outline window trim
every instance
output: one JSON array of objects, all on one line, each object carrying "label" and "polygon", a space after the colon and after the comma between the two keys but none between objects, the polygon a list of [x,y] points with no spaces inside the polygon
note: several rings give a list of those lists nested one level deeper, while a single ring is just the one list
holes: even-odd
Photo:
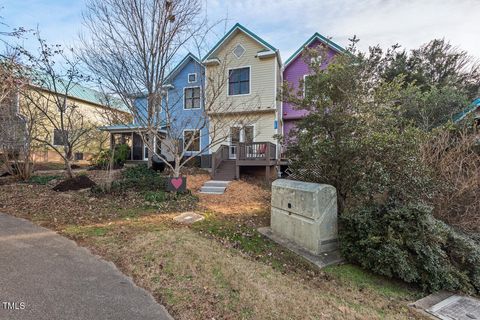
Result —
[{"label": "window trim", "polygon": [[[247,50],[246,49],[241,43],[237,43],[233,48],[232,50],[232,54],[238,59],[242,58],[244,54],[245,54]],[[242,49],[243,47],[244,53],[243,51],[242,55],[238,56],[234,53],[235,50],[239,45]]]},{"label": "window trim", "polygon": [[[199,129],[183,129],[182,135],[183,151],[184,153],[188,152],[189,153],[200,153],[202,149],[201,140],[201,130]],[[188,131],[199,132],[199,150],[186,150],[185,147],[185,132]]]},{"label": "window trim", "polygon": [[[248,96],[251,95],[252,89],[251,91],[252,83],[252,69],[250,65],[246,66],[242,66],[233,68],[228,68],[227,71],[227,77],[228,81],[227,86],[227,96],[230,97]],[[232,70],[245,69],[243,68],[248,68],[249,70],[249,93],[247,94],[230,94],[230,71]]]},{"label": "window trim", "polygon": [[[189,87],[184,87],[183,90],[183,110],[201,110],[202,108],[202,90],[200,86],[187,86]],[[192,108],[186,108],[185,102],[186,98],[186,97],[185,93],[186,89],[196,89],[194,88],[199,88],[200,92],[200,98],[199,96],[200,102],[199,106],[198,108],[194,108],[192,104]]]},{"label": "window trim", "polygon": [[310,76],[314,76],[311,74],[307,74],[303,75],[303,98],[306,98],[306,78]]},{"label": "window trim", "polygon": [[[190,83],[196,83],[197,81],[197,73],[188,73],[187,78],[187,82]],[[190,81],[190,76],[193,75],[195,76],[195,80],[194,81]]]}]

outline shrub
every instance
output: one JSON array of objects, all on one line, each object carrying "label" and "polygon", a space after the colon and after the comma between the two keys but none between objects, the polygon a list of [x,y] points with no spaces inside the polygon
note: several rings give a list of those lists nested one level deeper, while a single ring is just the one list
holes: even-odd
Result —
[{"label": "shrub", "polygon": [[26,182],[30,183],[42,185],[46,185],[47,184],[51,181],[62,178],[61,176],[53,175],[49,175],[47,176],[33,176]]},{"label": "shrub", "polygon": [[[126,144],[116,145],[113,156],[113,162],[114,166],[122,166],[127,160],[130,153],[130,147]],[[110,163],[112,155],[112,150],[110,149],[108,150],[102,150],[93,161],[93,165],[103,169],[107,169]]]},{"label": "shrub", "polygon": [[449,290],[459,290],[470,293],[480,293],[480,249],[477,243],[471,239],[454,231],[451,227],[432,217],[430,208],[422,205],[409,204],[405,206],[400,206],[394,202],[387,205],[370,205],[344,214],[341,218],[342,228],[341,237],[342,253],[350,261],[359,264],[363,267],[381,275],[399,278],[409,283],[417,284],[426,291]]},{"label": "shrub", "polygon": [[480,153],[476,150],[477,140],[475,133],[466,128],[442,128],[435,131],[429,141],[422,146],[422,159],[425,164],[432,168],[436,182],[436,193],[433,200],[434,206],[434,216],[449,224],[468,232],[480,233]]},{"label": "shrub", "polygon": [[[128,190],[143,191],[152,191],[165,190],[165,185],[166,183],[165,178],[155,171],[149,168],[145,165],[139,165],[126,169],[122,174],[122,178],[119,180],[113,182],[109,191],[107,192],[123,192]],[[108,191],[98,188],[97,188],[91,192],[102,194]]]},{"label": "shrub", "polygon": [[145,191],[144,197],[145,201],[149,202],[156,203],[164,202],[166,199],[165,192],[163,191],[147,191],[146,193]]}]

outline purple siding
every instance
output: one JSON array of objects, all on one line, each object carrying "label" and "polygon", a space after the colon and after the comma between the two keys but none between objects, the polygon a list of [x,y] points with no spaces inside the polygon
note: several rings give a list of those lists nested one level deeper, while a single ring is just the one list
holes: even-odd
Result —
[{"label": "purple siding", "polygon": [[[294,91],[298,91],[302,79],[303,81],[304,75],[310,74],[309,66],[306,62],[302,53],[288,64],[283,73],[284,81],[288,82],[294,89]],[[287,139],[291,129],[295,127],[296,121],[302,118],[307,114],[307,110],[299,110],[295,108],[295,106],[289,103],[283,103],[283,134]],[[309,44],[308,48],[313,48],[318,46],[323,43],[319,39],[315,39]],[[332,57],[337,53],[329,47],[328,49],[328,56],[326,61],[330,61]]]}]

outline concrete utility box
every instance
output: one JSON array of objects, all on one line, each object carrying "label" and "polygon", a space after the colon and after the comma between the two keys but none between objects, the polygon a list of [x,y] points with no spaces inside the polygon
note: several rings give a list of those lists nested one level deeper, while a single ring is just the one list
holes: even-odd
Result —
[{"label": "concrete utility box", "polygon": [[289,240],[304,248],[313,254],[317,255],[321,253],[330,252],[338,248],[337,205],[336,189],[330,185],[311,183],[282,179],[278,179],[272,183],[271,214],[271,228],[273,233],[281,237]]}]

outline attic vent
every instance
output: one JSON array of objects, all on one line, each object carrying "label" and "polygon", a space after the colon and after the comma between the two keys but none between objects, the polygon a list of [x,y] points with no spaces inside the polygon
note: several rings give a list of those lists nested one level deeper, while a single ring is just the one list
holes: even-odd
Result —
[{"label": "attic vent", "polygon": [[234,48],[233,52],[236,57],[239,58],[244,54],[246,50],[244,48],[241,44],[236,44],[238,45]]}]

